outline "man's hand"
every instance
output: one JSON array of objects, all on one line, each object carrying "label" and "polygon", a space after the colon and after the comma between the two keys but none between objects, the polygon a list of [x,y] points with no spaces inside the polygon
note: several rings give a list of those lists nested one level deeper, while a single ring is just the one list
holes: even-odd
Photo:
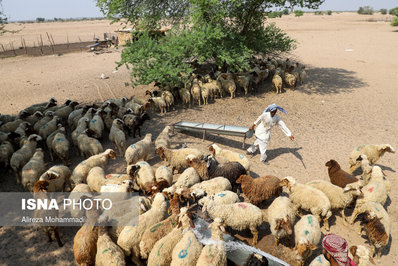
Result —
[{"label": "man's hand", "polygon": [[292,134],[289,138],[291,138],[289,139],[293,141],[294,140],[294,136]]},{"label": "man's hand", "polygon": [[248,129],[251,131],[254,129],[255,125],[254,124]]}]

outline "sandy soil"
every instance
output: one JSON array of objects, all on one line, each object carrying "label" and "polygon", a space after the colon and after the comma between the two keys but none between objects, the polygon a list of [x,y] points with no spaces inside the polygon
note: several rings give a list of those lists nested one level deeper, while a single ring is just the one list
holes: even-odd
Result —
[{"label": "sandy soil", "polygon": [[[397,148],[398,126],[398,94],[396,87],[398,76],[398,51],[396,47],[398,40],[398,31],[383,20],[385,16],[361,16],[349,13],[335,14],[331,16],[320,16],[308,15],[298,18],[291,16],[271,20],[298,41],[298,48],[288,56],[307,65],[308,81],[294,91],[289,90],[277,96],[268,81],[263,84],[262,93],[257,97],[244,98],[241,94],[235,99],[217,99],[215,103],[186,110],[179,108],[162,116],[154,113],[152,121],[144,126],[143,132],[151,132],[155,137],[165,125],[181,121],[191,121],[250,126],[267,105],[274,102],[284,107],[290,114],[280,114],[297,140],[292,142],[278,129],[274,129],[267,153],[271,164],[266,166],[259,162],[259,154],[251,158],[254,175],[272,174],[282,177],[289,175],[296,177],[301,183],[316,179],[328,180],[325,162],[334,158],[347,170],[349,153],[358,145],[388,143]],[[131,88],[124,86],[129,80],[127,69],[122,68],[115,72],[115,63],[120,57],[119,51],[107,54],[97,55],[84,52],[58,56],[9,58],[1,60],[0,83],[0,113],[14,113],[28,105],[42,101],[54,96],[61,102],[68,98],[84,102],[101,101],[108,98],[135,95],[143,96],[144,87]],[[61,228],[62,240],[67,243],[59,250],[55,243],[46,244],[43,233],[34,229],[2,227],[0,231],[0,265],[14,265],[21,262],[27,265],[56,264],[73,265],[72,245],[74,229]],[[186,144],[190,147],[197,147],[204,151],[213,142],[241,153],[241,139],[223,136],[210,136],[202,143],[200,134],[177,134],[173,138],[174,146]],[[268,225],[264,224],[260,233],[258,247],[293,264],[294,258],[287,242],[275,249]],[[358,222],[351,226],[343,226],[340,215],[333,215],[330,221],[332,233],[340,234],[348,240],[350,245],[366,244],[366,238],[358,235]],[[390,243],[377,265],[394,265],[398,263],[397,227],[392,226]],[[397,186],[398,155],[388,153],[377,162],[387,174],[393,188]],[[392,224],[398,221],[398,192],[393,189],[389,195],[390,199],[386,205]],[[12,176],[6,175],[0,179],[0,191],[20,191]],[[123,171],[123,165],[121,159],[112,162],[107,172]],[[108,75],[110,79],[100,80],[101,73]],[[248,239],[251,235],[241,234],[240,239]],[[159,160],[155,157],[149,163],[159,164]],[[128,144],[138,140],[130,138]],[[75,164],[82,158],[75,158]],[[252,144],[254,138],[247,141]]]}]

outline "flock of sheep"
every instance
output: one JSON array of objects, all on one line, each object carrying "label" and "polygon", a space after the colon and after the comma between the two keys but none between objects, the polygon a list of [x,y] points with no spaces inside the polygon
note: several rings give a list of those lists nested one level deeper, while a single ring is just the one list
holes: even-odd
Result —
[{"label": "flock of sheep", "polygon": [[[145,259],[148,265],[227,265],[226,249],[223,234],[225,227],[238,231],[249,229],[253,236],[252,246],[257,244],[259,227],[264,222],[268,223],[277,246],[282,239],[294,236],[297,263],[302,265],[310,255],[311,251],[319,247],[322,233],[320,223],[328,232],[330,219],[333,210],[339,210],[346,225],[345,209],[355,203],[355,208],[350,220],[351,225],[360,214],[372,251],[363,246],[354,246],[350,250],[358,265],[368,265],[375,253],[380,256],[382,248],[388,245],[391,225],[389,217],[384,207],[391,187],[390,183],[379,166],[373,166],[385,152],[396,152],[390,145],[364,145],[354,149],[349,159],[351,173],[360,166],[362,174],[358,179],[342,170],[337,162],[332,160],[326,163],[331,181],[313,180],[305,184],[300,183],[293,177],[264,176],[256,178],[250,177],[250,162],[246,156],[220,147],[213,143],[206,154],[195,148],[171,149],[171,128],[167,125],[154,142],[152,134],[148,133],[142,139],[127,147],[127,139],[130,134],[141,136],[140,128],[149,117],[147,110],[151,105],[158,106],[156,96],[149,92],[150,99],[131,98],[111,99],[101,104],[80,106],[77,102],[69,100],[59,107],[53,97],[47,102],[33,105],[21,111],[17,116],[0,115],[0,162],[3,170],[11,170],[15,173],[16,181],[32,193],[70,190],[74,192],[121,192],[138,191],[143,195],[138,198],[137,210],[139,214],[137,226],[114,226],[110,228],[96,225],[96,221],[116,217],[130,220],[129,211],[135,206],[132,201],[121,197],[115,203],[117,207],[110,211],[89,210],[85,214],[78,211],[70,213],[75,217],[86,215],[86,222],[75,235],[73,246],[75,260],[78,264],[125,265],[126,256],[139,266]],[[202,215],[210,222],[212,244],[202,246],[192,229],[194,215]],[[116,155],[123,156],[126,162],[126,173],[106,174],[107,165]],[[69,157],[73,146],[78,155],[86,157],[72,171],[69,167]],[[53,235],[61,247],[62,243],[58,227],[42,227],[50,241]],[[164,163],[156,169],[146,161],[152,158],[154,150]],[[63,163],[46,169],[45,150],[52,160]],[[106,136],[115,145],[115,149],[103,149],[101,142]],[[321,254],[309,265],[328,265]],[[246,265],[265,258],[250,255]],[[273,80],[281,70],[275,69]],[[199,80],[198,85],[202,90],[203,84]],[[304,215],[300,212],[305,211],[310,214]],[[284,79],[289,79],[287,72]]]}]

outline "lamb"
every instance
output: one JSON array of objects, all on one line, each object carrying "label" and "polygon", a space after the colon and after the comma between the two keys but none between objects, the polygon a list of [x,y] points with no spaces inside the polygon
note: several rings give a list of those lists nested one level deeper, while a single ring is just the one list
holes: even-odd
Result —
[{"label": "lamb", "polygon": [[329,225],[328,220],[332,214],[330,210],[331,206],[330,202],[327,196],[323,192],[308,185],[297,183],[296,178],[288,176],[281,181],[281,185],[287,187],[289,192],[290,197],[292,201],[296,208],[301,208],[305,210],[309,211],[319,219],[319,223],[323,216],[324,225],[329,232]]},{"label": "lamb", "polygon": [[200,266],[203,265],[209,265],[220,266],[227,265],[227,257],[225,244],[223,236],[223,231],[225,234],[225,229],[222,221],[220,218],[216,218],[206,229],[211,229],[211,240],[215,242],[213,245],[213,243],[205,246],[202,250],[198,259],[196,265]]},{"label": "lamb", "polygon": [[156,149],[156,153],[159,154],[160,158],[164,161],[167,161],[172,167],[172,172],[173,174],[176,169],[180,174],[183,169],[190,167],[189,166],[187,162],[186,157],[191,154],[199,158],[203,158],[203,153],[196,149],[191,148],[173,149],[169,149],[164,147],[160,147]]},{"label": "lamb", "polygon": [[[36,181],[34,185],[33,186],[33,193],[34,197],[36,200],[40,199],[44,201],[45,200],[49,200],[48,195],[47,197],[48,188],[49,184],[48,181]],[[48,238],[48,242],[52,242],[52,233],[53,233],[59,247],[60,247],[64,246],[60,239],[59,232],[59,230],[57,226],[41,226],[41,228],[46,234]],[[58,215],[58,210],[50,209],[51,210],[46,210],[38,208],[34,210],[34,218],[39,219],[39,218],[45,220],[45,217],[57,217]]]},{"label": "lamb", "polygon": [[46,140],[47,137],[58,128],[57,126],[61,121],[59,117],[57,116],[53,116],[52,120],[41,126],[38,132],[40,136],[41,136],[43,140]]},{"label": "lamb", "polygon": [[251,76],[250,74],[242,75],[232,74],[233,78],[236,84],[243,88],[245,95],[247,95],[249,88],[251,84]]},{"label": "lamb", "polygon": [[317,219],[314,215],[305,215],[297,222],[294,228],[295,238],[295,245],[294,249],[297,255],[297,260],[299,265],[303,265],[305,261],[310,255],[313,250],[317,249],[317,245],[320,243],[321,237],[321,232],[319,223]]},{"label": "lamb", "polygon": [[147,265],[153,265],[166,266],[171,264],[172,258],[172,252],[177,243],[182,239],[183,235],[182,233],[184,228],[189,228],[189,226],[193,226],[193,223],[190,217],[190,215],[186,208],[182,208],[178,218],[179,222],[178,227],[173,229],[172,231],[162,238],[156,242],[151,251],[148,258]]},{"label": "lamb", "polygon": [[241,175],[236,181],[237,184],[241,184],[241,186],[243,193],[250,203],[257,205],[265,201],[274,197],[278,197],[282,192],[282,188],[280,185],[280,179],[275,176],[269,175],[261,177],[255,178],[250,177],[252,176],[246,175]]},{"label": "lamb", "polygon": [[5,141],[1,143],[0,148],[0,166],[4,167],[4,169],[7,169],[10,163],[10,160],[14,152],[14,149],[12,144],[8,141]]},{"label": "lamb", "polygon": [[272,202],[268,209],[267,218],[270,225],[271,232],[275,239],[275,246],[278,246],[279,240],[292,234],[292,227],[294,224],[296,213],[296,209],[291,200],[287,197],[279,196]]},{"label": "lamb", "polygon": [[355,220],[359,214],[367,212],[371,212],[375,214],[382,221],[383,225],[389,229],[390,227],[390,220],[389,216],[387,212],[384,208],[379,202],[369,201],[358,202],[360,203],[356,205],[354,211],[351,217],[350,224],[353,224]]},{"label": "lamb", "polygon": [[283,82],[281,76],[277,74],[275,74],[272,79],[272,84],[275,89],[277,94],[282,93],[282,86]]},{"label": "lamb", "polygon": [[390,235],[390,227],[385,227],[381,221],[379,217],[378,217],[373,213],[366,212],[364,218],[365,226],[364,226],[367,233],[368,239],[372,246],[371,255],[372,258],[377,251],[377,257],[379,260],[382,252],[382,249],[388,244]]},{"label": "lamb", "polygon": [[180,98],[182,99],[182,103],[185,108],[187,107],[184,105],[188,105],[186,106],[191,107],[191,94],[188,89],[184,88],[180,88],[178,92],[179,92]]},{"label": "lamb", "polygon": [[34,184],[40,177],[45,171],[44,158],[44,154],[41,148],[37,148],[36,151],[32,157],[27,164],[26,163],[22,169],[22,184],[26,190],[31,191],[32,193]]},{"label": "lamb", "polygon": [[75,185],[78,184],[82,183],[86,183],[86,179],[89,172],[93,167],[98,166],[102,168],[105,168],[108,163],[109,159],[109,158],[114,159],[116,158],[115,153],[112,149],[108,149],[104,151],[104,152],[97,155],[94,155],[83,161],[76,166],[72,173],[72,177],[71,178]]},{"label": "lamb", "polygon": [[360,196],[362,192],[357,189],[353,189],[345,190],[327,181],[321,180],[313,180],[305,184],[320,190],[327,196],[329,200],[331,205],[331,209],[336,209],[340,210],[343,220],[343,224],[346,225],[346,217],[344,212],[345,208],[349,206],[353,202],[354,198]]},{"label": "lamb", "polygon": [[170,106],[173,106],[174,104],[174,98],[173,94],[169,91],[168,90],[164,90],[163,92],[162,90],[161,96],[164,100],[166,104],[167,108],[167,111],[169,111]]},{"label": "lamb", "polygon": [[67,184],[71,190],[71,185],[70,180],[71,172],[69,168],[65,166],[61,165],[56,165],[47,170],[47,171],[40,176],[39,181],[43,181],[47,180],[49,184],[48,188],[48,192],[65,191],[65,188]]},{"label": "lamb", "polygon": [[231,75],[232,74],[229,74],[223,73],[219,75],[217,79],[218,80],[221,82],[222,88],[223,90],[228,91],[230,92],[231,98],[231,99],[235,97],[236,87],[236,85]]},{"label": "lamb", "polygon": [[245,171],[250,171],[250,162],[247,157],[242,154],[231,151],[226,149],[222,149],[222,148],[215,144],[213,144],[209,147],[209,151],[211,151],[214,157],[215,156],[220,156],[224,157],[231,162],[238,162],[247,170]]},{"label": "lamb", "polygon": [[171,142],[170,138],[171,128],[170,126],[166,126],[156,139],[155,142],[155,148],[163,147],[170,148],[170,142]]},{"label": "lamb", "polygon": [[213,203],[220,206],[222,205],[226,205],[240,202],[239,196],[235,193],[231,191],[225,190],[227,191],[220,191],[220,192],[213,195],[209,195],[203,198],[198,201],[198,204],[204,207],[212,203]]},{"label": "lamb", "polygon": [[115,119],[112,124],[112,126],[109,135],[109,140],[113,143],[114,143],[121,156],[125,153],[126,147],[126,138],[125,134],[123,130],[124,122],[120,119]]},{"label": "lamb", "polygon": [[349,248],[350,253],[352,254],[355,265],[360,266],[370,266],[371,264],[375,265],[375,263],[369,251],[365,246],[359,245],[355,246],[355,245]]},{"label": "lamb", "polygon": [[[253,236],[252,246],[257,245],[258,237],[258,233],[257,228],[265,221],[265,217],[260,209],[254,205],[247,203],[237,203],[225,205],[218,205],[214,202],[210,202],[204,208],[212,219],[219,218],[223,220],[225,225],[230,227],[235,230],[240,231],[245,229],[249,229]],[[231,215],[232,212],[235,215]]]},{"label": "lamb", "polygon": [[64,127],[63,127],[61,123],[57,124],[57,129],[50,134],[46,139],[46,145],[48,149],[50,152],[50,156],[53,161],[52,152],[51,154],[52,143],[56,134],[62,131],[62,134],[63,132],[66,136],[66,131]]},{"label": "lamb", "polygon": [[152,141],[152,134],[148,133],[141,141],[136,142],[136,143],[131,145],[126,149],[125,154],[125,159],[128,165],[134,164],[141,160],[142,160],[146,161],[149,157],[151,151]]},{"label": "lamb", "polygon": [[296,84],[296,80],[297,80],[295,76],[293,74],[287,73],[285,75],[285,81],[288,86],[292,89],[294,89],[294,88]]},{"label": "lamb", "polygon": [[208,104],[208,100],[210,96],[210,87],[212,87],[212,85],[207,83],[206,84],[202,83],[203,82],[199,80],[198,84],[200,87],[200,92],[204,105]]},{"label": "lamb", "polygon": [[50,111],[51,112],[47,112],[43,118],[34,124],[33,129],[34,127],[35,132],[39,132],[40,128],[52,120],[54,116],[54,112]]},{"label": "lamb", "polygon": [[360,165],[360,164],[357,160],[357,159],[361,154],[365,154],[372,165],[374,165],[385,152],[395,153],[395,150],[391,145],[387,144],[381,144],[379,145],[363,145],[358,147],[351,152],[349,160],[350,168],[349,173],[353,173]]},{"label": "lamb", "polygon": [[77,138],[77,142],[80,153],[80,155],[85,157],[85,158],[102,153],[103,152],[103,148],[101,143],[96,139],[88,136],[89,134],[94,133],[89,129],[87,129],[81,133]]},{"label": "lamb", "polygon": [[161,114],[166,113],[166,108],[167,106],[165,100],[161,97],[152,97],[148,99],[149,104],[150,103],[154,105],[153,106],[160,110],[160,112]]},{"label": "lamb", "polygon": [[133,131],[133,137],[134,139],[136,135],[135,135],[138,130],[138,134],[140,138],[141,137],[141,133],[140,129],[146,120],[150,120],[150,119],[149,115],[145,112],[138,116],[130,115],[125,115],[123,118],[123,120],[125,124],[129,129],[129,134],[130,136],[130,131]]},{"label": "lamb", "polygon": [[52,158],[52,151],[56,154],[58,158],[62,160],[65,165],[69,165],[69,150],[70,144],[68,140],[65,135],[65,129],[62,127],[59,132],[55,135],[51,145],[50,155]]},{"label": "lamb", "polygon": [[179,192],[185,188],[188,188],[200,182],[200,177],[193,167],[189,167],[179,176],[175,184],[172,186],[163,190],[163,192],[167,193],[172,194],[177,191]]},{"label": "lamb", "polygon": [[187,266],[196,265],[200,255],[203,247],[201,243],[197,239],[195,235],[192,231],[188,229],[184,234],[182,238],[175,246],[172,252],[172,260],[170,265],[173,266],[183,265]]},{"label": "lamb", "polygon": [[145,230],[151,226],[165,219],[167,211],[167,204],[164,195],[161,193],[157,193],[154,199],[152,204],[152,208],[143,214],[139,216],[139,223],[135,226],[125,226],[118,237],[117,244],[122,248],[126,255],[132,255],[132,260],[137,264],[140,253],[139,246],[142,236]]},{"label": "lamb", "polygon": [[125,257],[123,252],[121,248],[114,243],[110,237],[107,232],[106,227],[102,226],[98,230],[97,251],[96,255],[95,260],[97,266],[102,266],[115,265],[122,266],[126,265],[125,261]]},{"label": "lamb", "polygon": [[78,141],[77,139],[81,133],[82,134],[87,128],[87,126],[90,120],[87,118],[83,117],[79,119],[77,126],[74,131],[73,131],[71,135],[72,141],[75,147],[78,149]]},{"label": "lamb", "polygon": [[95,224],[98,218],[98,211],[94,209],[87,210],[86,213],[87,218],[84,224],[78,231],[75,236],[73,240],[73,251],[76,263],[80,265],[94,265],[97,251],[98,232],[98,228]]},{"label": "lamb", "polygon": [[351,183],[358,181],[358,179],[349,175],[348,173],[341,169],[340,165],[334,160],[328,160],[330,161],[326,162],[325,166],[328,167],[328,173],[331,183],[340,187],[343,188],[348,184]]},{"label": "lamb", "polygon": [[93,137],[97,138],[98,139],[102,139],[102,135],[105,127],[104,122],[102,118],[102,114],[103,115],[106,113],[101,109],[99,109],[95,114],[91,120],[89,122],[88,128],[94,132]]}]

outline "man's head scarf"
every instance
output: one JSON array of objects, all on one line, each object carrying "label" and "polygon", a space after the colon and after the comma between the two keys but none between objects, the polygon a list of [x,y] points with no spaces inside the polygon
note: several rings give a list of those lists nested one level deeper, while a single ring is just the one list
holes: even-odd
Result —
[{"label": "man's head scarf", "polygon": [[347,264],[348,260],[348,244],[346,240],[340,236],[333,234],[328,234],[326,235],[325,235],[322,241],[323,248],[336,260],[339,265],[344,266]]},{"label": "man's head scarf", "polygon": [[264,111],[264,113],[267,112],[272,112],[276,110],[279,110],[286,114],[287,114],[287,111],[285,110],[281,107],[275,104],[272,104],[268,106]]}]

